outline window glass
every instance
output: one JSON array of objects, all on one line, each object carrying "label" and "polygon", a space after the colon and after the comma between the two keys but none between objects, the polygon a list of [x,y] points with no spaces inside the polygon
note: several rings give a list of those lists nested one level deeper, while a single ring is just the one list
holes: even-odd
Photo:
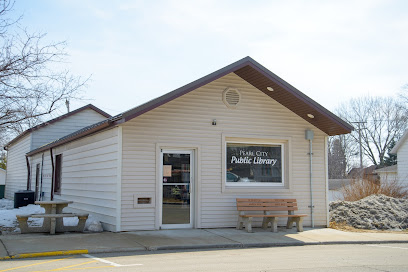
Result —
[{"label": "window glass", "polygon": [[282,144],[259,144],[237,143],[227,143],[226,181],[230,184],[255,183],[283,183],[283,171]]}]

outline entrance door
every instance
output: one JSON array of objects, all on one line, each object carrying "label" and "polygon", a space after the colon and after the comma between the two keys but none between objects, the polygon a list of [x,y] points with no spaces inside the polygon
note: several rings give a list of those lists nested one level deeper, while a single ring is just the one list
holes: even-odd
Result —
[{"label": "entrance door", "polygon": [[161,177],[162,190],[161,205],[161,228],[165,229],[176,228],[192,228],[193,226],[193,184],[193,151],[186,151],[162,150]]}]

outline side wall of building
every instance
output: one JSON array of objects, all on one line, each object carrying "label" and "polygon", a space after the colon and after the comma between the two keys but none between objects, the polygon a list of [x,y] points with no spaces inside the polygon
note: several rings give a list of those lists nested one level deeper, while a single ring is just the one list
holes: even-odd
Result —
[{"label": "side wall of building", "polygon": [[408,141],[404,141],[400,148],[399,149],[397,155],[398,165],[397,163],[398,174],[398,178],[399,182],[403,183],[408,185]]},{"label": "side wall of building", "polygon": [[[118,166],[119,149],[118,142],[118,128],[114,128],[99,133],[53,149],[53,156],[62,154],[62,169],[61,190],[61,194],[54,194],[54,200],[67,200],[75,202],[69,206],[68,210],[75,211],[89,212],[98,220],[102,222],[105,230],[116,231],[117,201],[121,201],[117,194],[117,188],[119,171]],[[44,200],[49,200],[51,196],[51,186],[52,168],[50,154],[50,151],[44,152],[44,163],[42,164],[42,154],[33,155],[32,161],[33,175],[35,175],[36,164],[44,165],[43,166],[43,177],[42,192],[44,192]],[[35,187],[33,178],[33,188]]]},{"label": "side wall of building", "polygon": [[[122,231],[158,229],[159,207],[138,208],[133,204],[136,195],[155,196],[159,199],[159,163],[161,159],[158,151],[159,147],[196,148],[197,178],[195,182],[195,209],[194,228],[232,227],[236,225],[237,215],[235,199],[239,197],[296,198],[299,206],[299,213],[309,214],[305,219],[305,225],[311,226],[310,208],[309,151],[309,141],[305,140],[305,129],[314,130],[313,151],[313,177],[315,214],[314,221],[316,226],[327,226],[327,168],[325,140],[326,134],[258,90],[235,74],[231,73],[202,87],[146,113],[123,124],[122,189]],[[229,137],[260,139],[284,139],[290,142],[289,163],[290,172],[286,181],[290,185],[290,189],[281,189],[271,188],[255,190],[229,190],[224,188],[223,163],[225,139]],[[241,101],[236,109],[228,108],[223,102],[223,91],[228,87],[237,89],[241,94]],[[216,126],[211,124],[216,118]]]},{"label": "side wall of building", "polygon": [[5,194],[5,198],[9,199],[14,200],[14,193],[20,190],[27,190],[27,167],[25,154],[30,151],[31,141],[31,134],[27,134],[27,135],[10,146],[9,146],[7,154],[7,166],[6,179]]},{"label": "side wall of building", "polygon": [[101,121],[107,118],[91,109],[86,109],[63,119],[56,122],[40,128],[32,132],[33,137],[32,144],[32,150],[49,143],[53,141],[76,131],[85,127]]}]

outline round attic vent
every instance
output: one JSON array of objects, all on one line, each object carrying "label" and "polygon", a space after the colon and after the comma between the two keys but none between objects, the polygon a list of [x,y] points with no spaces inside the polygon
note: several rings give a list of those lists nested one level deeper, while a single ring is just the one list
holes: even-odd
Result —
[{"label": "round attic vent", "polygon": [[228,88],[224,90],[223,95],[223,101],[226,106],[230,108],[236,108],[236,107],[239,103],[241,99],[241,96],[238,90],[236,89],[230,88]]}]

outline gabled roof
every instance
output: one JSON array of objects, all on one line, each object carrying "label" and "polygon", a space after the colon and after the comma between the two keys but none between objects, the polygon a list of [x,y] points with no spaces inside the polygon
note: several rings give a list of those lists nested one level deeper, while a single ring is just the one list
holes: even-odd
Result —
[{"label": "gabled roof", "polygon": [[397,153],[400,148],[405,142],[408,138],[408,130],[406,131],[405,131],[403,135],[395,145],[389,153],[392,154],[397,154]]},{"label": "gabled roof", "polygon": [[[121,124],[175,99],[230,73],[234,73],[270,97],[289,109],[308,122],[321,130],[330,136],[349,133],[354,129],[351,125],[335,115],[313,100],[267,69],[248,56],[238,61],[175,90],[141,105],[124,112],[107,120],[82,129],[35,150],[29,152],[28,155],[32,155],[90,134],[106,128],[110,126]],[[274,91],[268,91],[266,87],[272,87]],[[313,118],[308,117],[309,113],[315,117]]]},{"label": "gabled roof", "polygon": [[15,138],[5,145],[5,149],[12,144],[16,142],[23,137],[29,133],[36,130],[62,120],[75,114],[88,109],[91,109],[95,111],[103,116],[107,118],[109,118],[112,116],[107,113],[103,111],[95,106],[91,104],[89,104],[82,107],[55,118],[48,121],[42,123],[26,130]]},{"label": "gabled roof", "polygon": [[[353,126],[341,119],[307,96],[273,73],[261,65],[250,57],[246,57],[223,68],[193,82],[135,108],[125,112],[120,115],[121,118],[115,123],[123,123],[170,101],[230,73],[234,73],[270,97],[275,100],[330,136],[349,133],[353,130]],[[267,90],[267,87],[272,87],[274,91]],[[308,117],[309,113],[315,117],[313,118]]]}]

